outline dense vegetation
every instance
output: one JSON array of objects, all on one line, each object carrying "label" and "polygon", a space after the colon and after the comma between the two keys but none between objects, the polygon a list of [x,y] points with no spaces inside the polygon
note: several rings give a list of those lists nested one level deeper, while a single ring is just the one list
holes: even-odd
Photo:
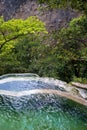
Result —
[{"label": "dense vegetation", "polygon": [[47,4],[48,8],[68,8],[69,7],[70,8],[71,6],[72,9],[76,9],[85,13],[86,15],[87,13],[87,1],[85,0],[37,0],[40,4],[44,4],[43,3]]},{"label": "dense vegetation", "polygon": [[[87,3],[80,0],[76,0],[78,1],[77,6],[74,6],[73,0],[71,0],[68,4],[84,12],[80,17],[76,18],[73,19],[69,24],[67,28],[62,28],[61,30],[50,33],[52,34],[47,34],[44,23],[39,20],[35,17],[31,17],[25,20],[19,19],[18,20],[14,19],[5,22],[1,16],[0,21],[0,75],[7,73],[15,73],[20,72],[18,73],[25,72],[30,72],[39,74],[41,76],[47,76],[57,78],[64,80],[68,82],[73,80],[74,78],[76,81],[76,78],[86,81],[87,77],[87,20],[86,9]],[[52,1],[53,0],[48,1],[48,5],[53,5],[51,6],[55,7],[56,0]],[[63,0],[60,4],[61,6],[67,4],[62,2],[64,2]],[[53,44],[49,37],[52,37],[50,38],[55,40]],[[43,3],[46,0],[38,0]],[[52,2],[54,3],[49,3]]]}]

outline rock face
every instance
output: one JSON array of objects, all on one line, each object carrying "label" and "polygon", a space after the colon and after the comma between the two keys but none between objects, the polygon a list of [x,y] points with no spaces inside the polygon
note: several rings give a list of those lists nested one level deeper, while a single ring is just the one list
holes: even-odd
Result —
[{"label": "rock face", "polygon": [[[78,91],[78,94],[83,98],[87,100],[87,84],[83,84],[76,82],[72,82],[71,84],[72,86],[72,90],[74,88],[74,90]],[[72,91],[72,92],[73,92],[74,91]]]},{"label": "rock face", "polygon": [[21,18],[25,19],[30,16],[36,16],[41,20],[46,23],[47,28],[53,30],[61,28],[59,27],[67,26],[67,23],[73,18],[78,16],[79,14],[75,11],[71,9],[51,9],[49,10],[46,5],[39,5],[41,4],[37,3],[37,0],[0,0],[0,15],[3,15],[5,19],[6,20],[7,20],[14,17],[17,18]]},{"label": "rock face", "polygon": [[16,10],[20,8],[21,5],[27,1],[28,0],[0,0],[0,15],[3,15],[5,19],[6,20],[10,19],[16,12]]}]

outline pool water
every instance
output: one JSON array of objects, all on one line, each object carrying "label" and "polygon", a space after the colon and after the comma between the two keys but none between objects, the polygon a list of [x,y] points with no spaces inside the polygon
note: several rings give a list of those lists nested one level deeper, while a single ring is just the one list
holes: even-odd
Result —
[{"label": "pool water", "polygon": [[7,80],[3,79],[4,80],[1,80],[0,86],[0,90],[12,91],[16,92],[25,91],[37,89],[51,89],[65,91],[64,88],[60,87],[57,85],[57,86],[52,84],[48,82],[46,84],[42,79],[42,82],[40,78],[29,78],[23,77],[25,78],[12,78],[14,79],[10,78],[7,78]]},{"label": "pool water", "polygon": [[49,111],[29,111],[26,113],[17,113],[10,111],[11,112],[4,110],[6,111],[0,111],[0,130],[87,130],[87,126],[86,122],[85,122],[80,119],[75,115],[73,117],[68,113],[53,111],[47,112]]},{"label": "pool water", "polygon": [[[86,108],[78,104],[77,106],[75,102],[69,104],[73,104],[68,106],[67,104],[72,101],[68,100],[70,101],[66,104],[61,106],[57,106],[54,104],[48,103],[50,104],[46,104],[41,107],[37,109],[36,108],[31,109],[27,109],[18,111],[17,110],[6,107],[0,107],[0,130],[87,130],[87,113]],[[74,104],[74,107],[71,106]]]},{"label": "pool water", "polygon": [[[66,84],[64,82],[60,82],[60,81],[52,79],[51,80],[47,78],[44,79],[38,78],[37,74],[36,77],[32,78],[26,77],[27,74],[23,74],[22,78],[20,78],[18,77],[22,74],[17,74],[15,78],[11,76],[10,78],[7,78],[11,75],[1,76],[0,79],[0,91],[4,90],[5,91],[9,91],[10,95],[8,93],[0,94],[0,130],[87,130],[87,107],[70,100],[52,93],[48,94],[43,93],[43,94],[37,93],[39,94],[34,94],[26,95],[24,91],[39,89],[51,89],[65,91],[61,86]],[[17,92],[24,93],[22,96],[18,96],[18,98],[16,94],[14,97],[11,93],[13,92]],[[32,77],[32,74],[30,74],[28,75]]]}]

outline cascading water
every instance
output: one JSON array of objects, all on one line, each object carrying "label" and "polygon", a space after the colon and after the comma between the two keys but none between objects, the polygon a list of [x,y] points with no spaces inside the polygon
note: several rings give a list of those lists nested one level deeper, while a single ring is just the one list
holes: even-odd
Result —
[{"label": "cascading water", "polygon": [[79,104],[80,102],[76,99],[75,101],[78,101],[79,103],[77,103],[69,99],[73,99],[67,93],[65,89],[64,88],[66,85],[66,83],[59,80],[56,80],[52,78],[42,78],[35,74],[12,74],[10,75],[5,75],[0,77],[0,130],[87,130],[87,106],[86,106]]}]

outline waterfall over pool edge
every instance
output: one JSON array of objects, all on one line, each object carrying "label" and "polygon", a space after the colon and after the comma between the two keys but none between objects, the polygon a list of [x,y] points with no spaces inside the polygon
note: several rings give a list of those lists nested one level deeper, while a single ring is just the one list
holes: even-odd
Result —
[{"label": "waterfall over pool edge", "polygon": [[21,98],[25,96],[38,95],[57,95],[57,96],[72,100],[79,103],[84,105],[87,106],[87,100],[85,100],[80,97],[74,96],[70,94],[66,91],[66,88],[68,88],[67,83],[57,79],[45,77],[40,77],[36,74],[29,73],[26,73],[22,74],[8,74],[0,76],[0,96],[8,97]]}]

